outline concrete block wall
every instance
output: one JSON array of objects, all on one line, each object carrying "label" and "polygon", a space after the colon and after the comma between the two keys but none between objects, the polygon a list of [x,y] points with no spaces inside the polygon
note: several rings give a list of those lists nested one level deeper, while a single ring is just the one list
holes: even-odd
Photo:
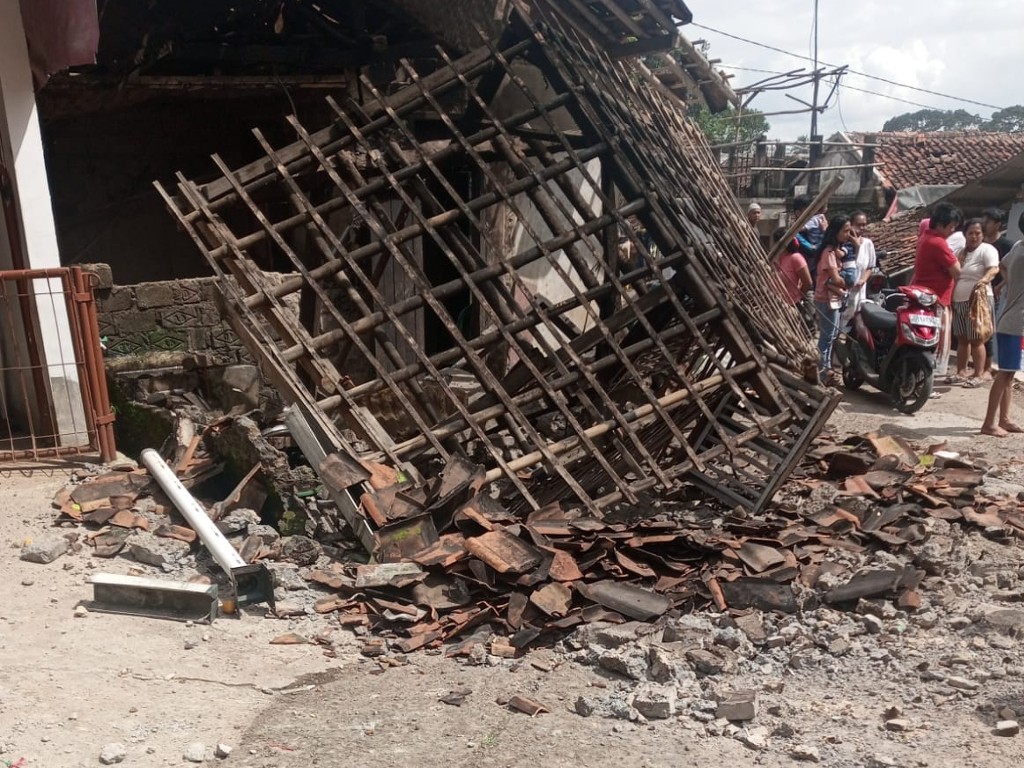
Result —
[{"label": "concrete block wall", "polygon": [[85,266],[86,271],[94,273],[100,333],[106,340],[108,358],[131,356],[141,357],[156,353],[208,354],[216,363],[251,362],[250,356],[229,326],[222,320],[214,299],[215,278],[199,278],[143,283],[125,286],[113,284],[110,267],[100,264]]}]

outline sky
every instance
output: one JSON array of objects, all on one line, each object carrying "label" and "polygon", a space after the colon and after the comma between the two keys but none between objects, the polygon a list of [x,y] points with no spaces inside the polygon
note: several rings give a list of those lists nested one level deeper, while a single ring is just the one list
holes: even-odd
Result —
[{"label": "sky", "polygon": [[[977,4],[960,0],[858,0],[854,2],[819,0],[819,60],[938,94],[927,93],[847,73],[828,110],[819,117],[819,132],[826,136],[840,130],[861,131],[880,130],[887,118],[923,108],[960,109],[988,118],[994,108],[1024,103],[1024,0],[991,0]],[[807,57],[811,55],[814,0],[686,0],[695,22],[681,30],[690,41],[702,39],[710,42],[709,58],[722,60],[716,66],[734,74],[730,84],[739,89],[771,75],[746,69],[788,71],[805,67],[811,72],[812,62],[726,37],[724,32]],[[769,137],[790,140],[809,133],[810,114],[769,116]],[[749,105],[766,113],[803,108],[779,92],[756,95]],[[811,86],[789,93],[810,102]],[[990,106],[966,103],[957,99],[973,100]],[[887,96],[914,102],[910,105]]]}]

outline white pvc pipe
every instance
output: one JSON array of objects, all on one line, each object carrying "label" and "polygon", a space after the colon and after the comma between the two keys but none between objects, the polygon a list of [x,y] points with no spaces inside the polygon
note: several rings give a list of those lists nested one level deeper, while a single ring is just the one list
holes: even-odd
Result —
[{"label": "white pvc pipe", "polygon": [[155,449],[143,449],[141,456],[142,461],[153,477],[179,510],[224,571],[230,575],[234,569],[243,567],[247,564],[209,517],[205,509],[187,490]]}]

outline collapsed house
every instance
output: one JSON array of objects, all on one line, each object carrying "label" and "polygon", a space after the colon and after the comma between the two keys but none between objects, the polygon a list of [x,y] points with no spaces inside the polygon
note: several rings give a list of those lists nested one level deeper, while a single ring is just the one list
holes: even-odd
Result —
[{"label": "collapsed house", "polygon": [[[96,280],[111,304],[134,314],[116,322],[112,350],[138,351],[152,345],[175,354],[221,334],[219,315],[287,405],[286,429],[312,467],[339,517],[304,530],[319,535],[347,530],[377,562],[410,561],[372,590],[416,582],[433,610],[460,609],[422,643],[445,637],[497,612],[515,613],[530,637],[550,626],[572,626],[594,602],[630,616],[653,616],[691,599],[703,571],[689,564],[710,552],[683,514],[760,514],[796,466],[835,405],[836,397],[803,377],[814,350],[794,311],[777,297],[764,253],[742,216],[700,132],[688,122],[678,95],[690,88],[722,90],[712,71],[672,61],[653,71],[635,57],[677,45],[674,20],[689,17],[681,2],[537,3],[467,3],[457,21],[434,32],[449,42],[426,56],[419,37],[406,39],[415,58],[391,61],[395,75],[373,77],[372,66],[313,110],[306,91],[288,122],[272,127],[265,113],[253,134],[263,156],[245,165],[235,131],[226,133],[224,154],[200,169],[189,155],[175,184],[155,185],[174,221],[212,273],[218,312],[207,307],[208,283],[151,284],[118,291],[109,274]],[[205,50],[202,45],[178,43],[128,76],[128,88],[208,88],[171,67]],[[179,267],[175,243],[146,216],[132,217],[132,226],[150,229],[161,271]],[[206,439],[198,433],[179,444],[178,471],[207,472],[189,458]],[[282,20],[285,57],[303,51],[290,20]],[[251,535],[242,549],[248,562],[274,556]],[[104,228],[85,244],[112,246],[126,229]],[[422,598],[390,595],[388,611],[401,611]],[[254,34],[281,34],[272,13]],[[231,50],[219,47],[213,54],[232,70]],[[323,583],[347,585],[348,574],[329,573]],[[407,2],[402,9],[423,16],[423,4]],[[524,598],[539,606],[545,618],[523,608]]]},{"label": "collapsed house", "polygon": [[[538,584],[548,580],[557,551],[543,534],[544,522],[585,530],[612,509],[631,509],[626,521],[650,520],[649,496],[712,501],[756,513],[774,496],[834,407],[835,395],[803,380],[810,342],[794,313],[773,291],[763,253],[739,213],[703,139],[674,101],[628,60],[611,59],[601,41],[543,4],[515,3],[501,37],[427,75],[404,63],[406,87],[388,95],[362,80],[370,99],[361,104],[329,101],[335,120],[316,131],[291,118],[297,141],[277,148],[255,131],[266,156],[238,169],[213,156],[220,177],[204,183],[181,176],[175,189],[158,186],[168,206],[216,273],[221,311],[292,409],[291,429],[361,541],[380,561],[407,559],[442,566],[473,582]],[[287,265],[288,273],[271,272],[265,265]]]}]

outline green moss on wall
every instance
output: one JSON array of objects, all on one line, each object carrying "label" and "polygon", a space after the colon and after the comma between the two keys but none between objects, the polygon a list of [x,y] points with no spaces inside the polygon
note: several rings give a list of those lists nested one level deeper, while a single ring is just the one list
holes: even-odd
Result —
[{"label": "green moss on wall", "polygon": [[118,450],[137,461],[144,448],[160,448],[168,437],[173,434],[173,418],[169,412],[163,409],[138,403],[130,399],[124,389],[117,380],[108,376],[108,388],[112,407],[116,416],[114,427]]}]

